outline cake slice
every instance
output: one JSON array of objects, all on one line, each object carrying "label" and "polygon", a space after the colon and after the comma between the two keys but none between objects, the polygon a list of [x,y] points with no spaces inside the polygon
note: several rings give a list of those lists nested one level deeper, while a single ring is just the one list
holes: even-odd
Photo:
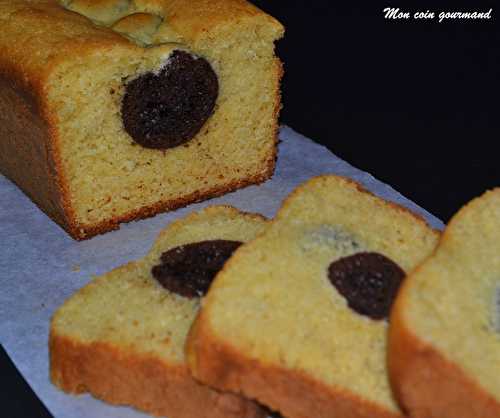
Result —
[{"label": "cake slice", "polygon": [[223,393],[196,382],[191,376],[185,363],[184,346],[186,336],[200,305],[200,298],[206,291],[213,277],[238,245],[255,237],[264,227],[266,222],[261,216],[243,213],[231,207],[218,206],[208,208],[175,222],[162,231],[149,253],[141,260],[127,264],[95,279],[67,300],[57,311],[53,317],[50,330],[50,374],[52,382],[64,391],[76,394],[87,392],[109,403],[130,405],[147,412],[172,418],[192,418],[201,416],[209,418],[251,418],[264,416],[262,409],[254,403],[237,395]]},{"label": "cake slice", "polygon": [[76,239],[84,239],[119,227],[120,223],[146,217],[267,180],[274,172],[282,66],[274,54],[274,41],[283,35],[283,27],[279,22],[244,0],[0,0],[0,172],[14,182],[48,215]]},{"label": "cake slice", "polygon": [[397,298],[391,317],[391,324],[389,336],[389,370],[394,391],[403,408],[414,418],[491,418],[500,417],[500,188],[470,202],[453,217],[445,230],[435,254],[409,276]]},{"label": "cake slice", "polygon": [[261,236],[236,252],[214,281],[188,339],[187,352],[189,367],[196,378],[219,389],[233,391],[258,400],[289,418],[326,417],[358,418],[403,417],[391,393],[386,368],[386,350],[387,318],[393,298],[403,277],[430,254],[437,242],[438,234],[421,219],[403,208],[374,196],[352,181],[337,176],[323,176],[311,180],[300,186],[286,199],[276,218]]}]

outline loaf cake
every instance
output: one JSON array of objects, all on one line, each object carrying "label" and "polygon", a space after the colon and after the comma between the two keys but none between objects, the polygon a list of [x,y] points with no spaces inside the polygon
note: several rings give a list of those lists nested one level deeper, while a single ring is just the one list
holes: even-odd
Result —
[{"label": "loaf cake", "polygon": [[200,298],[205,292],[215,274],[238,245],[251,239],[265,227],[265,220],[261,216],[242,213],[231,207],[215,206],[191,215],[172,224],[161,233],[149,253],[141,260],[127,264],[95,279],[76,293],[59,308],[53,317],[50,330],[50,374],[53,383],[66,392],[75,393],[88,392],[110,403],[130,405],[152,414],[177,418],[254,418],[265,416],[263,409],[253,402],[236,395],[219,392],[197,382],[189,374],[183,351],[186,335],[200,305]]},{"label": "loaf cake", "polygon": [[500,189],[496,189],[469,203],[454,216],[445,230],[435,254],[409,276],[396,300],[392,314],[389,336],[389,371],[394,391],[403,408],[414,418],[492,418],[500,416],[500,258]]},{"label": "loaf cake", "polygon": [[276,157],[277,116],[280,106],[281,62],[274,56],[274,42],[284,34],[282,24],[244,0],[0,0],[0,172],[12,180],[43,210],[77,240],[118,228],[119,223],[149,216],[267,180],[272,175]]},{"label": "loaf cake", "polygon": [[387,318],[392,301],[403,277],[427,256],[436,244],[439,235],[421,219],[403,208],[374,196],[352,181],[337,176],[322,176],[311,180],[300,186],[285,200],[274,221],[257,239],[238,249],[215,279],[189,335],[186,350],[189,367],[196,378],[217,388],[243,394],[259,401],[289,418],[309,417],[376,418],[403,417],[391,393],[386,368]]}]

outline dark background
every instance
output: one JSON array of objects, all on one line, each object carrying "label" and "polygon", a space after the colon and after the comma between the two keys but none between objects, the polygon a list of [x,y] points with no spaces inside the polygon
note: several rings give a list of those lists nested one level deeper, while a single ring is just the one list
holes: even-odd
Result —
[{"label": "dark background", "polygon": [[[255,4],[279,19],[287,28],[285,38],[278,43],[277,52],[285,63],[282,121],[301,133],[327,146],[337,155],[387,183],[446,222],[467,201],[500,183],[500,167],[497,147],[500,131],[499,116],[500,32],[494,3],[477,1],[445,7],[436,2],[420,2],[419,7],[410,7],[408,2],[367,0],[321,1],[288,1],[254,0]],[[6,417],[50,417],[19,377],[5,354],[0,349],[0,364],[1,376],[0,401]],[[489,21],[466,21],[437,23],[437,19],[430,21],[392,21],[384,19],[383,8],[391,6],[410,11],[474,10],[486,11],[493,6],[493,19]]]},{"label": "dark background", "polygon": [[[500,45],[500,32],[494,4],[479,1],[445,7],[436,2],[420,2],[418,7],[402,6],[410,2],[386,1],[297,1],[279,2],[256,0],[256,4],[276,17],[286,26],[287,32],[277,49],[285,64],[282,121],[301,133],[327,146],[336,154],[360,169],[370,172],[446,222],[465,202],[500,183],[497,144],[500,137],[499,111]],[[493,6],[492,20],[447,22],[413,20],[397,21],[384,19],[383,9],[389,6],[411,11],[489,10]]]}]

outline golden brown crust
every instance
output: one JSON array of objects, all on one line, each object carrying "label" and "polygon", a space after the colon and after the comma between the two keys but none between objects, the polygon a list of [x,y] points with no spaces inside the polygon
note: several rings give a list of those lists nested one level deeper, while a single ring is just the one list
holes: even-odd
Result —
[{"label": "golden brown crust", "polygon": [[50,126],[40,110],[40,104],[31,92],[24,87],[17,74],[2,72],[0,76],[0,113],[4,116],[0,126],[0,165],[4,174],[18,185],[38,206],[43,208],[48,215],[58,223],[63,225],[67,223],[67,215],[65,209],[64,192],[60,179],[60,171],[57,159],[54,155],[54,147],[51,141]]},{"label": "golden brown crust", "polygon": [[[141,219],[224,194],[246,186],[265,182],[274,172],[277,150],[275,146],[263,162],[262,171],[246,178],[231,181],[203,192],[197,192],[171,200],[157,202],[148,206],[139,207],[127,213],[93,224],[78,224],[70,199],[69,186],[63,170],[59,153],[59,139],[54,116],[47,111],[48,107],[44,83],[58,62],[76,54],[82,54],[96,48],[105,49],[117,45],[135,51],[139,48],[113,31],[95,25],[83,16],[64,9],[54,0],[41,0],[34,5],[17,0],[10,5],[22,19],[38,19],[37,37],[30,36],[31,25],[27,25],[27,32],[15,42],[5,42],[0,35],[0,76],[7,88],[0,88],[0,108],[10,110],[5,113],[10,118],[1,122],[0,171],[14,182],[51,218],[78,241],[119,228],[120,223]],[[224,23],[234,23],[234,19],[260,18],[278,33],[284,31],[280,23],[244,0],[208,0],[172,1],[142,0],[136,2],[138,6],[159,9],[186,39],[193,41],[200,36],[208,36]],[[275,131],[277,135],[280,103],[279,85],[283,70],[280,62],[276,59],[276,80]],[[38,34],[45,28],[48,35],[39,40]],[[61,32],[48,30],[57,25]],[[277,143],[276,134],[272,141]]]},{"label": "golden brown crust", "polygon": [[[250,185],[261,184],[273,175],[277,157],[276,146],[266,162],[264,170],[260,174],[211,189],[203,193],[199,192],[173,200],[161,201],[153,205],[140,208],[128,213],[94,225],[78,225],[75,221],[74,212],[69,203],[67,185],[61,175],[60,163],[53,142],[54,135],[47,134],[48,125],[35,110],[37,103],[30,103],[21,89],[11,89],[8,82],[0,77],[0,110],[14,108],[18,117],[10,126],[16,130],[16,137],[6,130],[10,124],[0,124],[0,135],[3,139],[0,143],[0,165],[4,174],[21,188],[36,205],[65,230],[76,240],[83,240],[113,230],[119,229],[119,224],[154,216],[159,213],[183,207],[190,204],[217,197]],[[22,154],[21,160],[29,163],[20,165],[17,159],[9,156]],[[278,121],[276,116],[275,129],[275,143],[277,143]],[[27,165],[32,171],[25,170]],[[280,111],[278,104],[276,114]],[[7,116],[12,112],[4,112]]]},{"label": "golden brown crust", "polygon": [[276,19],[264,13],[251,3],[244,0],[173,0],[165,3],[165,13],[170,24],[187,39],[194,41],[200,37],[208,36],[212,32],[217,31],[218,27],[227,23],[233,24],[236,21],[241,21],[248,19],[258,18],[274,29],[278,35],[283,33],[283,26]]},{"label": "golden brown crust", "polygon": [[[354,392],[327,382],[317,380],[306,372],[275,361],[271,364],[266,363],[252,355],[250,351],[236,348],[238,343],[235,338],[233,344],[230,337],[216,330],[210,321],[213,315],[211,303],[216,303],[209,292],[201,311],[188,336],[186,347],[187,360],[193,375],[201,381],[218,388],[233,391],[249,397],[255,397],[259,401],[275,409],[279,409],[284,416],[295,418],[336,416],[350,418],[403,417],[396,407],[391,408],[375,401],[370,401]],[[333,177],[343,186],[374,196],[355,181],[338,176],[317,176],[300,186],[286,198],[272,223],[277,223],[291,215],[286,211],[305,189],[324,190]],[[376,198],[381,205],[387,205],[391,211],[395,210],[411,216],[410,221],[415,220],[427,230],[431,231],[424,220],[399,205]],[[242,247],[225,265],[221,274],[237,264],[244,255]],[[255,241],[244,247],[258,246],[259,242]],[[438,235],[438,231],[431,230],[433,235]]]},{"label": "golden brown crust", "polygon": [[290,418],[307,418],[311,417],[324,418],[335,416],[346,418],[402,418],[402,415],[388,411],[375,404],[354,396],[340,388],[330,388],[299,370],[293,370],[267,364],[257,359],[247,356],[217,339],[211,331],[209,322],[205,318],[202,310],[191,329],[186,344],[186,350],[189,367],[194,376],[204,382],[215,387],[251,397]]},{"label": "golden brown crust", "polygon": [[[53,315],[49,334],[50,374],[52,382],[66,392],[75,393],[89,392],[99,398],[114,404],[129,405],[156,415],[168,416],[172,418],[190,418],[200,416],[211,418],[260,418],[266,414],[256,403],[235,395],[223,393],[199,383],[190,376],[182,351],[186,333],[198,308],[198,303],[175,297],[157,287],[149,273],[154,259],[165,250],[186,242],[201,240],[207,235],[207,225],[217,226],[209,235],[220,232],[221,236],[250,237],[264,229],[266,220],[261,214],[243,212],[229,205],[215,205],[193,212],[171,223],[160,232],[147,255],[142,259],[128,263],[92,281],[69,298]],[[141,325],[144,331],[137,335],[129,329]],[[132,313],[119,313],[134,305],[139,308]],[[112,304],[116,294],[123,304],[119,306]],[[98,323],[92,321],[96,314],[103,314]],[[103,312],[103,306],[111,308]],[[160,323],[155,319],[160,314]]]},{"label": "golden brown crust", "polygon": [[[88,391],[96,397],[116,405],[129,404],[132,399],[135,407],[154,415],[168,416],[172,418],[193,418],[201,416],[209,418],[257,418],[265,416],[264,411],[255,404],[236,395],[218,392],[196,382],[190,375],[185,366],[167,364],[152,356],[131,354],[126,350],[110,344],[100,343],[87,344],[65,337],[51,334],[49,339],[50,351],[50,371],[52,382],[65,391],[77,394]],[[125,381],[127,385],[120,384]]]},{"label": "golden brown crust", "polygon": [[[391,385],[395,396],[401,406],[411,417],[420,418],[491,418],[500,416],[500,403],[458,365],[445,356],[430,342],[425,341],[411,329],[410,320],[406,314],[412,285],[413,275],[425,274],[426,263],[423,263],[405,279],[392,310],[389,330],[388,351],[388,368]],[[478,208],[482,198],[477,198],[468,203],[449,222],[434,253],[427,261],[431,262],[440,250],[455,241],[455,236],[471,213]],[[485,196],[493,192],[487,192]]]},{"label": "golden brown crust", "polygon": [[231,183],[215,188],[211,189],[204,193],[197,192],[179,199],[160,202],[150,206],[146,206],[129,213],[92,226],[79,226],[78,224],[60,225],[74,238],[78,240],[83,240],[113,230],[119,229],[119,224],[154,216],[159,213],[172,210],[186,206],[190,204],[217,197],[247,186],[264,182],[272,176],[274,169],[274,163],[275,159],[270,159],[264,173],[244,180]]},{"label": "golden brown crust", "polygon": [[211,189],[204,193],[195,193],[175,200],[159,202],[154,205],[137,209],[137,210],[105,222],[88,227],[80,226],[70,221],[68,225],[60,224],[72,237],[78,240],[88,239],[94,236],[113,230],[119,229],[119,224],[154,216],[159,213],[169,211],[189,205],[189,204],[199,202],[226,194],[251,185],[258,185],[268,180],[274,174],[277,158],[277,148],[279,129],[279,115],[281,108],[281,96],[280,83],[284,73],[283,65],[281,61],[276,58],[276,94],[275,96],[273,138],[275,146],[272,149],[272,153],[268,156],[264,165],[264,170],[259,174],[248,178]]},{"label": "golden brown crust", "polygon": [[[423,341],[410,330],[405,319],[405,308],[408,289],[411,279],[410,275],[404,282],[391,312],[388,342],[388,368],[389,376],[394,395],[402,408],[413,418],[491,418],[500,416],[500,404],[474,381],[456,364],[450,361],[429,343]],[[446,240],[449,235],[445,232],[442,236],[442,241]],[[422,269],[423,264],[415,270],[414,275]],[[456,216],[452,222],[456,221]]]}]

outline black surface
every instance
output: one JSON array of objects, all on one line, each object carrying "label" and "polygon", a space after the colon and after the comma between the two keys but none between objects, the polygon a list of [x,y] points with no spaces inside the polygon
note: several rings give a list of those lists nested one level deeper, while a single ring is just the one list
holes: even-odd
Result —
[{"label": "black surface", "polygon": [[[499,117],[500,35],[494,2],[471,2],[463,7],[456,3],[443,9],[437,2],[420,5],[418,10],[487,10],[493,6],[493,20],[449,23],[440,24],[435,21],[386,21],[381,10],[387,6],[402,7],[409,2],[365,0],[347,1],[268,1],[258,0],[254,2],[281,20],[287,28],[286,36],[278,45],[278,52],[285,63],[286,73],[284,80],[282,122],[325,145],[338,155],[358,167],[373,174],[445,221],[471,198],[500,183],[497,145],[500,135]],[[30,395],[26,387],[15,375],[6,356],[0,353],[3,406],[9,417],[45,417],[49,416]],[[407,10],[414,12],[418,8],[406,6]]]},{"label": "black surface", "polygon": [[[285,61],[286,71],[284,80],[282,121],[302,133],[327,146],[339,156],[356,166],[371,173],[445,221],[471,198],[500,183],[500,167],[496,150],[500,132],[499,115],[500,33],[493,2],[479,2],[443,7],[436,2],[418,7],[403,7],[407,2],[358,1],[354,2],[289,1],[286,8],[278,2],[256,1],[259,6],[280,19],[287,27],[286,37],[278,43],[278,51]],[[486,11],[493,6],[492,20],[488,21],[443,22],[431,21],[392,21],[384,19],[383,9],[389,5],[413,12],[428,9],[432,11],[469,10]]]},{"label": "black surface", "polygon": [[44,406],[33,393],[30,387],[24,380],[13,364],[2,346],[0,344],[0,368],[1,374],[0,383],[0,403],[2,406],[2,412],[0,412],[0,416],[7,418],[29,418],[33,417],[42,418],[51,418],[51,415]]}]

